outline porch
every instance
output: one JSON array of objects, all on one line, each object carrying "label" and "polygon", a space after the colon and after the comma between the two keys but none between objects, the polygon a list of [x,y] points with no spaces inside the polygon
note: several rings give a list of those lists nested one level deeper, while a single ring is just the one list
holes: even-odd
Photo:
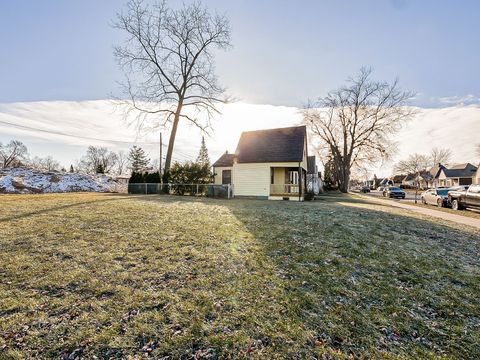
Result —
[{"label": "porch", "polygon": [[270,170],[271,175],[269,199],[274,200],[290,200],[303,201],[306,187],[306,170],[301,167],[271,167]]}]

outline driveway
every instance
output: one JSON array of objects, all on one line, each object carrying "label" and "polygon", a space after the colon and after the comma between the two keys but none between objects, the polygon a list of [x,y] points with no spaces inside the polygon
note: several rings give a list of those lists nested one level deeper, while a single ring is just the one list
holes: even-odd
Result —
[{"label": "driveway", "polygon": [[378,191],[365,194],[361,194],[355,193],[354,194],[368,200],[379,203],[385,205],[387,202],[390,206],[400,208],[411,211],[421,214],[453,222],[464,225],[471,226],[475,228],[480,229],[480,220],[475,218],[454,214],[449,213],[428,208],[419,207],[414,205],[409,205],[408,202],[412,203],[412,199],[398,200],[386,199],[382,196],[374,193],[379,193]]}]

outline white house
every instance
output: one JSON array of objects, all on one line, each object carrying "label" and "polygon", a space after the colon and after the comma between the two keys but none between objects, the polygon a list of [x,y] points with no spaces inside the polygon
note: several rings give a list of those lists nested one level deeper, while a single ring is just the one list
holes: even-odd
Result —
[{"label": "white house", "polygon": [[308,156],[307,151],[307,135],[305,126],[292,127],[242,132],[235,154],[224,153],[213,165],[213,169],[215,176],[215,184],[232,184],[234,197],[244,197],[277,200],[290,200],[303,201],[307,187]]}]

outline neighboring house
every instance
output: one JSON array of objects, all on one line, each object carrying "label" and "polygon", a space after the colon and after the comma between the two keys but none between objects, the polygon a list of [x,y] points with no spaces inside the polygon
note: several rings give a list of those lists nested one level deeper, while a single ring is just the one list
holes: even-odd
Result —
[{"label": "neighboring house", "polygon": [[407,186],[411,187],[415,186],[416,176],[416,174],[409,174],[405,176],[401,182],[402,187],[403,186]]},{"label": "neighboring house", "polygon": [[448,187],[462,185],[469,185],[473,183],[477,173],[478,168],[474,165],[469,163],[465,163],[463,164],[458,164],[444,168],[440,169],[440,174],[438,178],[438,182],[439,186],[446,186]]},{"label": "neighboring house", "polygon": [[128,184],[131,176],[129,175],[117,175],[114,180],[121,184]]},{"label": "neighboring house", "polygon": [[430,174],[432,179],[431,182],[431,187],[434,188],[440,186],[439,177],[442,169],[445,169],[446,167],[440,163],[438,163],[438,165],[432,167],[429,171]]},{"label": "neighboring house", "polygon": [[477,171],[475,177],[475,184],[480,184],[480,163],[477,168]]},{"label": "neighboring house", "polygon": [[307,185],[307,191],[315,194],[319,194],[322,190],[322,183],[320,175],[318,171],[318,167],[316,163],[316,158],[313,154],[313,156],[308,156],[307,161],[307,173],[306,177]]},{"label": "neighboring house", "polygon": [[421,171],[419,175],[416,178],[417,183],[418,181],[419,188],[424,189],[428,189],[432,187],[433,181],[434,180],[430,172],[426,170],[422,171]]},{"label": "neighboring house", "polygon": [[404,179],[403,178],[402,185],[406,186],[417,187],[417,184],[420,189],[427,189],[431,187],[432,181],[433,179],[430,172],[425,170],[424,170],[417,173],[408,174]]},{"label": "neighboring house", "polygon": [[230,179],[235,197],[247,197],[277,200],[295,200],[302,201],[306,192],[308,163],[307,158],[307,135],[305,126],[242,132],[235,154],[224,154],[213,164],[215,175],[215,184],[223,184],[228,178],[228,171],[230,171]]},{"label": "neighboring house", "polygon": [[406,175],[400,174],[402,175],[396,175],[392,177],[390,181],[392,182],[393,186],[400,187],[398,186],[402,185],[402,181],[408,176]]},{"label": "neighboring house", "polygon": [[233,154],[229,154],[227,150],[212,166],[213,167],[214,181],[215,184],[224,184],[224,185],[232,183],[232,173],[233,163],[235,155]]}]

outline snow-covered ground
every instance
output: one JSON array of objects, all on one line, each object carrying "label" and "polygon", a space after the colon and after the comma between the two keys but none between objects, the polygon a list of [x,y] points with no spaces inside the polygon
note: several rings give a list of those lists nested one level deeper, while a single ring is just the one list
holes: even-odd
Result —
[{"label": "snow-covered ground", "polygon": [[54,171],[46,172],[23,168],[8,168],[4,169],[0,169],[0,193],[17,193],[21,194],[38,193],[82,192],[117,192],[122,186],[108,176],[104,175],[92,175]]}]

